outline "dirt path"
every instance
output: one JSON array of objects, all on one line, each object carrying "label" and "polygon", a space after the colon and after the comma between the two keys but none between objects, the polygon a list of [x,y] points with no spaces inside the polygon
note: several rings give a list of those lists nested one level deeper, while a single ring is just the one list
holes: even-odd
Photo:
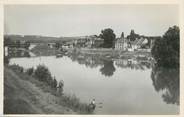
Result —
[{"label": "dirt path", "polygon": [[4,72],[5,75],[4,80],[4,113],[7,114],[30,114],[28,113],[35,114],[76,114],[72,110],[66,107],[60,106],[62,105],[57,104],[57,97],[54,96],[49,93],[44,92],[36,86],[30,82],[29,81],[20,79],[18,75],[16,73],[9,69],[5,67]]}]

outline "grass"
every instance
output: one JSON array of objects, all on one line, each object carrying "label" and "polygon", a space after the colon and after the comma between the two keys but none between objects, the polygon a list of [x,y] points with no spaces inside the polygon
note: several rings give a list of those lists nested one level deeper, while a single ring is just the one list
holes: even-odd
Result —
[{"label": "grass", "polygon": [[[56,104],[61,105],[68,108],[72,109],[75,112],[81,114],[89,114],[93,112],[94,111],[90,110],[89,105],[85,103],[83,103],[74,95],[68,95],[64,94],[62,95],[57,93],[57,91],[49,86],[47,83],[40,81],[33,76],[35,75],[28,75],[26,72],[22,71],[23,68],[17,65],[12,65],[7,67],[12,70],[18,75],[20,79],[25,80],[30,82],[40,89],[44,92],[49,93],[55,97],[54,100]],[[10,107],[10,105],[17,105],[17,107],[21,107],[19,108],[25,107],[29,108],[27,105],[27,103],[22,100],[22,101],[9,100],[5,102],[5,107]],[[15,112],[11,109],[15,107],[11,107],[10,109],[6,108],[7,112],[8,111]],[[27,109],[25,108],[25,112],[27,113],[26,111]],[[31,110],[31,113],[34,113],[34,111],[32,112]],[[20,110],[19,113],[21,113]],[[24,114],[24,109],[23,112]],[[19,104],[16,104],[17,103]]]},{"label": "grass", "polygon": [[6,101],[4,103],[4,113],[9,114],[7,113],[14,114],[18,114],[16,113],[22,114],[26,114],[24,113],[29,114],[37,114],[35,113],[36,111],[28,104],[29,103],[24,100],[18,99],[6,99]]},{"label": "grass", "polygon": [[75,95],[63,95],[60,99],[59,103],[62,105],[64,105],[68,107],[73,109],[75,112],[79,112],[81,114],[88,114],[93,112],[91,111],[90,110],[88,104],[82,103],[80,101]]}]

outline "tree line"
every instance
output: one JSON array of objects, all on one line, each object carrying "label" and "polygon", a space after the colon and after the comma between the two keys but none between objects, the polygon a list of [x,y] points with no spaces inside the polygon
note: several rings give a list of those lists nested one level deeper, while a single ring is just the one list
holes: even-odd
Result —
[{"label": "tree line", "polygon": [[155,41],[154,45],[151,51],[152,55],[154,58],[158,66],[160,66],[170,68],[179,68],[179,60],[180,62],[179,56],[180,40],[179,34],[180,30],[179,32],[179,28],[178,26],[174,26],[172,27],[171,27],[167,30],[163,36],[156,40]]},{"label": "tree line", "polygon": [[23,48],[28,49],[30,46],[30,42],[28,41],[26,41],[23,43],[22,44],[20,40],[14,40],[9,37],[4,36],[4,46],[7,46],[11,48]]},{"label": "tree line", "polygon": [[[179,54],[180,42],[179,31],[179,27],[177,26],[172,26],[174,27],[169,27],[169,28],[162,37],[157,38],[154,39],[154,43],[152,48],[151,53],[157,63],[157,65],[165,67],[175,67],[175,68],[179,67]],[[116,36],[113,31],[112,29],[108,28],[103,30],[102,30],[100,35],[98,36],[103,39],[104,39],[104,43],[103,47],[108,48],[112,48],[114,47],[114,43]],[[127,36],[128,39],[130,39],[130,41],[134,41],[135,39],[140,37],[141,36],[137,34],[132,30],[131,29],[130,35]],[[124,33],[122,33],[122,36],[124,36]]]}]

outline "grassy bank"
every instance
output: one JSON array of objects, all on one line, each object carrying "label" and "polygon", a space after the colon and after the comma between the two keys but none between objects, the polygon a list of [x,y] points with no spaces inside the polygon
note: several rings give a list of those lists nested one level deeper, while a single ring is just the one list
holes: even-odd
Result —
[{"label": "grassy bank", "polygon": [[62,95],[58,94],[57,91],[52,88],[44,82],[42,82],[36,79],[33,75],[28,75],[27,72],[26,74],[22,68],[16,65],[11,65],[13,66],[5,66],[4,71],[4,113],[7,114],[80,114],[87,114],[91,113],[88,108],[88,104],[82,103],[80,102],[78,98],[74,95],[69,96],[64,94]]}]

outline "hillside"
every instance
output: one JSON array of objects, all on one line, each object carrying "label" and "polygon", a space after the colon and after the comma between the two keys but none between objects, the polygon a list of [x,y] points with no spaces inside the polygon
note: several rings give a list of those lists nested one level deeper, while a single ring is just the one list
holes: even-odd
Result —
[{"label": "hillside", "polygon": [[57,104],[57,97],[47,92],[45,92],[33,83],[20,77],[18,74],[7,67],[5,67],[4,70],[5,77],[4,78],[4,113],[7,114],[51,114],[76,114],[72,110],[59,104]]},{"label": "hillside", "polygon": [[23,35],[25,36],[21,35],[4,35],[5,38],[9,38],[13,40],[21,40],[28,41],[32,43],[52,43],[64,41],[68,41],[78,39],[84,39],[85,36],[71,37],[53,37],[45,36],[31,35]]}]

